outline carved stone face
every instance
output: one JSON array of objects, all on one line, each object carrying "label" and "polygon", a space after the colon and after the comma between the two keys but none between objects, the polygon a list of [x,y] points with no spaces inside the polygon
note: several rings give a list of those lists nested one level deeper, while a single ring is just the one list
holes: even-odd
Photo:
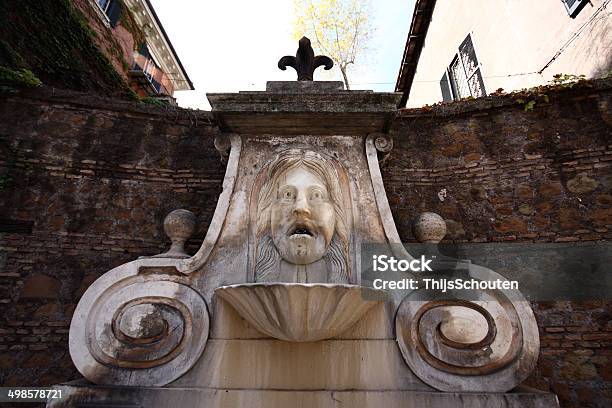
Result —
[{"label": "carved stone face", "polygon": [[303,265],[312,263],[320,259],[325,255],[334,234],[336,221],[334,208],[330,201],[329,192],[323,180],[305,167],[301,166],[288,171],[279,178],[277,194],[271,208],[271,231],[272,239],[282,258],[291,263]]}]

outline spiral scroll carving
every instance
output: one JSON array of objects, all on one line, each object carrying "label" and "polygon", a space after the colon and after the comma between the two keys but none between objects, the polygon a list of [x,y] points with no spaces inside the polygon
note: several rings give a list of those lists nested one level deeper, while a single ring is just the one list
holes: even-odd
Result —
[{"label": "spiral scroll carving", "polygon": [[461,299],[461,294],[454,300],[420,300],[418,290],[402,301],[396,317],[396,331],[399,345],[404,358],[415,374],[426,383],[441,391],[462,391],[505,392],[515,387],[529,375],[535,366],[539,348],[539,339],[536,321],[528,303],[518,292],[486,291],[481,292],[477,299]]},{"label": "spiral scroll carving", "polygon": [[104,277],[92,285],[77,307],[70,332],[70,352],[77,368],[87,379],[97,384],[141,386],[161,386],[170,383],[191,368],[203,351],[208,337],[209,319],[206,303],[199,293],[182,283],[158,279],[154,277],[136,275],[107,286]]}]

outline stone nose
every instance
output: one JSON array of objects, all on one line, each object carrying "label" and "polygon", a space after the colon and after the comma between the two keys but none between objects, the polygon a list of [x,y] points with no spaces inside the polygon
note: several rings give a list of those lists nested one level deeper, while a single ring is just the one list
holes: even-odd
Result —
[{"label": "stone nose", "polygon": [[294,205],[294,207],[293,211],[295,215],[298,215],[309,216],[311,213],[306,195],[304,193],[300,192],[297,195]]}]

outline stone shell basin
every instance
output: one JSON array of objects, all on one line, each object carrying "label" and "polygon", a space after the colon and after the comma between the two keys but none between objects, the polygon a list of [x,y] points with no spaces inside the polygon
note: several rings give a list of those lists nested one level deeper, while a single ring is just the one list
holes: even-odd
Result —
[{"label": "stone shell basin", "polygon": [[[215,291],[216,295],[228,302],[240,315],[259,331],[277,339],[293,342],[312,342],[332,338],[346,331],[365,315],[372,307],[384,301],[383,292],[360,286],[343,284],[259,283],[252,283],[219,287]],[[363,293],[368,292],[368,300],[364,299]]]}]

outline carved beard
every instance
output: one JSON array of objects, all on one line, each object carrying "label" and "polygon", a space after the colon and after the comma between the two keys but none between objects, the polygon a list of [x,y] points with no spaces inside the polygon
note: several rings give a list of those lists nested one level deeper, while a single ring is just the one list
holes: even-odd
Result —
[{"label": "carved beard", "polygon": [[[280,281],[280,267],[281,257],[270,235],[260,237],[257,249],[257,256],[255,270],[255,282],[271,282]],[[343,252],[341,241],[335,233],[326,253],[322,258],[325,262],[327,267],[327,283],[349,283],[347,262]]]}]

